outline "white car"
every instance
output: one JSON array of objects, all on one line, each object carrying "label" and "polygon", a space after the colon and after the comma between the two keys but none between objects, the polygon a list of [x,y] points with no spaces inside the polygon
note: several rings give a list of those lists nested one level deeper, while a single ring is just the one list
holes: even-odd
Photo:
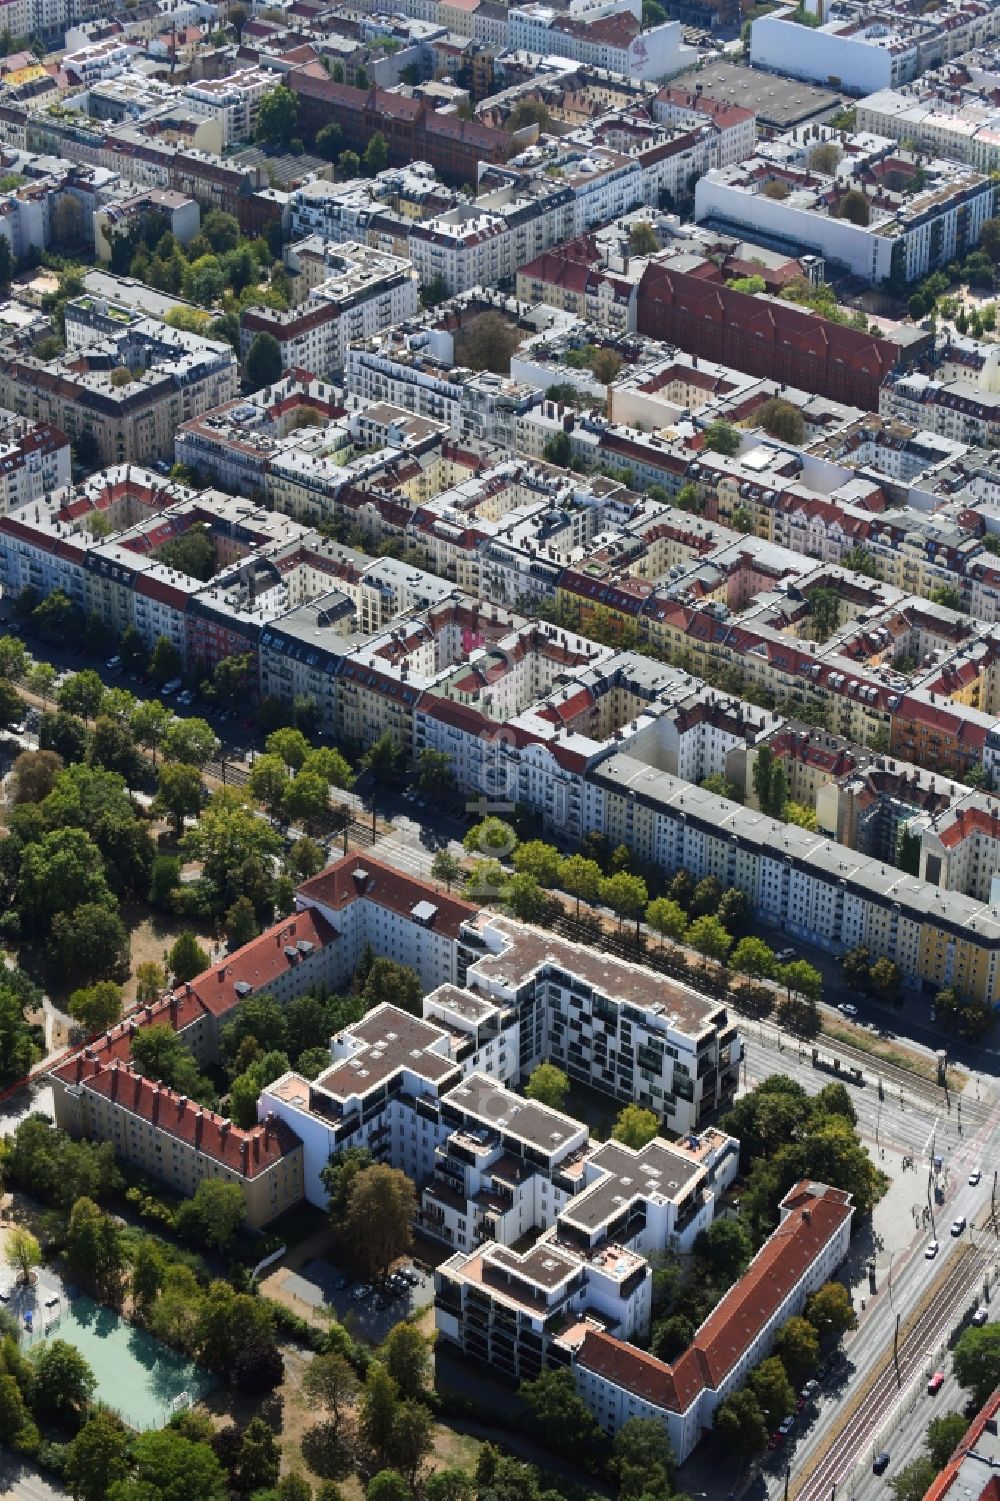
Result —
[{"label": "white car", "polygon": [[795,950],[791,948],[784,948],[776,953],[774,957],[776,961],[783,964],[793,961],[796,957]]},{"label": "white car", "polygon": [[975,1169],[970,1173],[968,1181],[970,1186],[978,1186],[981,1180],[981,1172],[979,1169]]},{"label": "white car", "polygon": [[939,1242],[936,1240],[931,1240],[925,1248],[925,1258],[929,1260],[935,1259],[939,1250]]},{"label": "white car", "polygon": [[951,1226],[951,1233],[953,1237],[960,1237],[966,1229],[967,1223],[966,1217],[963,1215],[956,1218]]},{"label": "white car", "polygon": [[977,1307],[972,1317],[971,1322],[974,1327],[982,1327],[987,1323],[989,1315],[988,1310],[984,1307]]},{"label": "white car", "polygon": [[840,1003],[837,1008],[845,1017],[852,1018],[858,1016],[857,1008],[851,1003]]}]

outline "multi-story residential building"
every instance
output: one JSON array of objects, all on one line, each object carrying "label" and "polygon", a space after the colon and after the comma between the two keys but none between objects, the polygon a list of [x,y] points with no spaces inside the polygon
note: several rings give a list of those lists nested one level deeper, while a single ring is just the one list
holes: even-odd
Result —
[{"label": "multi-story residential building", "polygon": [[71,453],[69,440],[66,435],[47,422],[32,422],[9,411],[0,410],[0,515],[10,514],[68,484],[70,480]]},{"label": "multi-story residential building", "polygon": [[875,12],[859,2],[840,6],[836,17],[819,25],[799,25],[792,8],[783,8],[753,22],[750,53],[752,66],[861,95],[896,88],[917,78],[921,73],[992,39],[997,33],[998,20],[993,6],[972,0],[953,0],[932,16],[915,14],[891,5]]},{"label": "multi-story residential building", "polygon": [[[845,157],[837,177],[826,177],[806,168],[778,165],[762,156],[705,174],[695,188],[696,219],[775,238],[788,245],[813,250],[867,282],[918,280],[956,258],[962,260],[977,244],[982,224],[992,215],[993,193],[989,177],[941,159],[924,164],[888,141]],[[843,215],[840,207],[849,192],[865,194],[865,214]]]},{"label": "multi-story residential building", "polygon": [[[128,309],[85,297],[66,306],[66,326],[71,357],[47,363],[36,358],[0,352],[0,402],[33,421],[49,421],[75,439],[88,432],[103,464],[143,463],[172,457],[174,434],[182,422],[231,398],[238,390],[238,366],[232,347],[132,314]],[[123,367],[134,373],[127,384],[112,379]]]},{"label": "multi-story residential building", "polygon": [[458,184],[477,181],[479,163],[504,161],[514,150],[511,135],[457,115],[433,110],[428,103],[376,88],[366,92],[315,74],[311,68],[297,67],[287,73],[287,83],[300,99],[300,119],[304,129],[313,132],[328,123],[337,123],[342,130],[345,146],[362,153],[374,132],[379,131],[388,144],[390,166],[405,166],[414,162],[428,162],[447,182]]},{"label": "multi-story residential building", "polygon": [[343,369],[350,344],[368,338],[415,315],[418,307],[418,278],[410,262],[357,244],[347,243],[328,250],[325,256],[326,277],[310,291],[305,301],[286,311],[255,306],[242,312],[240,329],[241,347],[244,359],[256,337],[264,332],[278,339],[284,368],[306,371],[324,378]]},{"label": "multi-story residential building", "polygon": [[509,8],[508,45],[513,48],[541,54],[554,54],[615,73],[651,81],[661,81],[690,67],[696,60],[695,50],[683,44],[681,24],[675,20],[643,28],[636,4],[631,3],[626,7],[598,1],[567,14],[541,4],[530,3]]},{"label": "multi-story residential building", "polygon": [[221,127],[222,149],[254,138],[260,101],[275,85],[274,75],[257,68],[246,68],[225,77],[204,78],[186,85],[182,96],[186,104],[194,113],[217,121]]}]

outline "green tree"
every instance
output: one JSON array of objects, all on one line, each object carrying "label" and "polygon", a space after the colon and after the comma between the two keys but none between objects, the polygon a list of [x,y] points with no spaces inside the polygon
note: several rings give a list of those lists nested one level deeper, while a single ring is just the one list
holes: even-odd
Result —
[{"label": "green tree", "polygon": [[824,1284],[809,1297],[805,1306],[805,1317],[814,1327],[821,1338],[830,1334],[838,1336],[856,1326],[856,1317],[850,1295],[842,1283],[831,1281]]},{"label": "green tree", "polygon": [[298,771],[303,767],[310,752],[310,744],[301,730],[291,727],[282,727],[268,735],[265,744],[266,754],[278,757],[289,771]]},{"label": "green tree", "polygon": [[929,1459],[920,1457],[907,1464],[895,1477],[889,1480],[889,1486],[896,1501],[921,1501],[931,1487],[937,1475],[935,1468]]},{"label": "green tree", "polygon": [[705,915],[695,919],[688,929],[685,941],[708,961],[724,964],[733,940],[716,916]]},{"label": "green tree", "polygon": [[513,915],[524,922],[539,923],[543,921],[547,904],[545,895],[534,876],[526,874],[516,874],[507,882],[503,892],[503,899]]},{"label": "green tree", "polygon": [[542,1062],[533,1070],[525,1087],[526,1097],[557,1110],[563,1110],[569,1087],[569,1080],[563,1070],[548,1062]]},{"label": "green tree", "polygon": [[8,1230],[5,1243],[4,1254],[7,1264],[17,1273],[17,1280],[27,1283],[34,1268],[41,1264],[41,1249],[35,1236],[25,1228],[15,1225]]},{"label": "green tree", "polygon": [[755,1393],[748,1387],[727,1396],[716,1410],[714,1427],[725,1450],[747,1457],[762,1452],[766,1447],[768,1440],[768,1428]]},{"label": "green tree", "polygon": [[729,1218],[716,1220],[696,1237],[694,1250],[699,1266],[712,1284],[728,1287],[736,1281],[749,1263],[752,1252],[752,1244],[748,1230],[741,1220]]},{"label": "green tree", "polygon": [[386,1368],[404,1399],[418,1399],[424,1396],[430,1382],[432,1371],[431,1347],[427,1339],[415,1325],[402,1321],[391,1329],[382,1348],[381,1356]]},{"label": "green tree", "polygon": [[818,1336],[814,1325],[801,1316],[792,1316],[780,1330],[774,1341],[773,1352],[781,1362],[793,1387],[799,1388],[813,1376],[818,1365],[820,1349]]},{"label": "green tree", "polygon": [[312,828],[321,823],[329,811],[329,787],[325,779],[317,773],[309,770],[302,770],[286,784],[283,800],[284,813],[291,824],[302,824],[307,828]]},{"label": "green tree", "polygon": [[167,725],[163,738],[163,753],[167,760],[200,768],[205,766],[216,753],[218,742],[214,732],[205,720],[196,717],[174,719]]},{"label": "green tree", "polygon": [[761,405],[756,414],[756,421],[770,436],[792,445],[800,446],[803,441],[805,432],[804,420],[800,409],[788,401],[779,397],[775,397]]},{"label": "green tree", "polygon": [[977,1406],[982,1406],[992,1392],[1000,1383],[1000,1324],[990,1323],[980,1328],[970,1326],[963,1331],[954,1347],[953,1368],[958,1382],[970,1392]]},{"label": "green tree", "polygon": [[565,863],[554,846],[539,840],[531,840],[518,845],[511,856],[515,872],[532,876],[541,886],[552,887],[559,883]]},{"label": "green tree", "polygon": [[225,913],[224,926],[230,949],[235,950],[244,946],[258,935],[259,929],[252,903],[245,897],[240,897]]},{"label": "green tree", "polygon": [[208,954],[200,946],[195,935],[189,931],[184,931],[175,941],[168,954],[167,968],[174,976],[177,983],[185,983],[208,968],[210,962]]},{"label": "green tree", "polygon": [[366,1501],[411,1501],[411,1487],[401,1474],[393,1469],[384,1469],[372,1476],[366,1487]]},{"label": "green tree", "polygon": [[562,862],[559,871],[558,885],[576,899],[576,915],[579,919],[580,901],[584,900],[591,904],[597,900],[602,876],[601,867],[595,860],[587,858],[580,853],[566,857]]},{"label": "green tree", "polygon": [[88,1033],[104,1032],[118,1020],[121,1014],[122,993],[121,987],[110,981],[98,981],[93,985],[73,991],[69,1000],[69,1010],[71,1015],[83,1024]]},{"label": "green tree", "polygon": [[162,742],[170,717],[169,712],[159,699],[152,698],[138,701],[132,716],[131,725],[132,733],[137,743],[152,752],[154,767],[156,762],[157,751]]},{"label": "green tree", "polygon": [[288,770],[278,754],[265,754],[256,758],[247,784],[250,795],[254,801],[261,804],[273,819],[279,817],[283,809],[286,789],[288,785]]},{"label": "green tree", "polygon": [[314,148],[318,154],[331,163],[335,162],[342,148],[342,130],[338,122],[331,121],[320,129],[316,134]]},{"label": "green tree", "polygon": [[672,1362],[686,1350],[694,1338],[695,1326],[691,1319],[683,1314],[675,1314],[655,1325],[653,1332],[651,1346],[652,1353],[658,1358],[668,1363]]},{"label": "green tree", "polygon": [[193,1098],[212,1092],[199,1074],[194,1059],[178,1035],[167,1022],[141,1028],[132,1038],[132,1055],[141,1073],[148,1078],[160,1080],[169,1087]]},{"label": "green tree", "polygon": [[215,794],[203,811],[196,827],[187,831],[180,844],[186,856],[202,861],[204,877],[231,901],[239,892],[238,874],[252,861],[267,862],[281,853],[282,843],[279,836],[245,804],[240,794],[230,789],[224,789]]},{"label": "green tree", "polygon": [[56,669],[49,662],[39,662],[32,665],[27,677],[26,684],[28,691],[41,699],[44,708],[51,699],[57,675]]},{"label": "green tree", "polygon": [[282,84],[262,97],[259,105],[256,132],[256,141],[280,148],[285,151],[289,150],[293,138],[297,135],[299,103],[298,95]]},{"label": "green tree", "polygon": [[[353,1368],[344,1357],[336,1353],[318,1354],[307,1366],[303,1379],[303,1388],[307,1396],[326,1410],[334,1424],[338,1427],[347,1408],[353,1401],[359,1389],[359,1380]],[[399,1324],[398,1328],[410,1327]]]},{"label": "green tree", "polygon": [[355,777],[349,762],[339,749],[331,747],[320,747],[309,751],[301,769],[309,773],[320,776],[329,786],[341,789],[349,789],[354,785]]},{"label": "green tree", "polygon": [[659,1119],[653,1111],[632,1104],[624,1106],[618,1115],[612,1134],[613,1138],[638,1151],[656,1137],[659,1129]]},{"label": "green tree", "polygon": [[733,456],[739,451],[742,441],[739,432],[725,421],[714,421],[706,430],[704,436],[704,447],[709,450],[720,453],[726,456]]},{"label": "green tree", "polygon": [[170,639],[161,635],[155,643],[150,657],[149,672],[153,681],[161,685],[180,675],[183,668],[182,658],[178,649]]},{"label": "green tree", "polygon": [[23,1002],[6,987],[0,985],[0,1080],[6,1081],[20,1079],[28,1072],[35,1057],[35,1049],[30,1031],[25,1021]]},{"label": "green tree", "polygon": [[629,236],[631,253],[636,256],[653,255],[659,248],[659,242],[652,225],[647,221],[639,221],[631,227]]},{"label": "green tree", "polygon": [[388,164],[388,149],[386,141],[381,132],[376,131],[369,139],[365,149],[363,161],[366,175],[373,177],[385,170]]},{"label": "green tree", "polygon": [[[198,1185],[193,1197],[183,1202],[182,1209],[188,1213],[184,1228],[190,1238],[195,1238],[219,1250],[228,1250],[245,1219],[246,1204],[240,1185],[216,1179],[203,1179]],[[182,1223],[179,1211],[178,1229]],[[196,1235],[190,1235],[196,1225]]]},{"label": "green tree", "polygon": [[137,1478],[153,1491],[135,1497],[134,1501],[187,1501],[196,1496],[199,1501],[225,1501],[227,1491],[224,1470],[208,1444],[187,1439],[169,1426],[161,1430],[151,1430],[137,1435],[132,1444],[132,1459]]},{"label": "green tree", "polygon": [[568,1369],[543,1371],[538,1377],[521,1383],[519,1395],[527,1410],[531,1424],[537,1433],[544,1436],[547,1444],[561,1451],[578,1457],[594,1455],[603,1449],[605,1441],[592,1413],[577,1391],[574,1377]]},{"label": "green tree", "polygon": [[927,1428],[927,1449],[929,1458],[936,1472],[940,1473],[946,1466],[951,1456],[964,1438],[969,1425],[966,1419],[961,1413],[953,1411],[933,1418]]},{"label": "green tree", "polygon": [[121,1235],[116,1223],[90,1198],[80,1197],[73,1205],[67,1230],[65,1251],[67,1266],[73,1279],[102,1301],[118,1302],[123,1290],[127,1264]]},{"label": "green tree", "polygon": [[854,224],[863,227],[868,225],[870,217],[870,210],[868,201],[863,191],[856,188],[847,191],[832,211],[830,216],[845,219]]},{"label": "green tree", "polygon": [[24,923],[35,932],[41,931],[55,914],[67,914],[84,903],[111,904],[112,900],[106,883],[100,850],[81,828],[60,828],[47,833],[38,841],[27,845],[22,851],[17,886],[17,905]]},{"label": "green tree", "polygon": [[358,1415],[358,1427],[359,1435],[368,1450],[378,1457],[388,1459],[392,1446],[393,1429],[399,1405],[398,1389],[395,1382],[380,1362],[372,1360],[368,1369]]},{"label": "green tree", "polygon": [[356,1264],[368,1274],[383,1277],[395,1259],[409,1250],[412,1239],[411,1225],[416,1206],[415,1190],[409,1179],[400,1171],[380,1164],[373,1164],[358,1173],[349,1190],[343,1222],[343,1238]]},{"label": "green tree", "polygon": [[599,886],[599,896],[602,903],[611,908],[618,918],[620,927],[626,917],[635,920],[637,938],[642,915],[648,903],[648,890],[644,878],[625,871],[621,871],[602,879]]},{"label": "green tree", "polygon": [[632,1417],[623,1423],[614,1439],[611,1471],[617,1480],[619,1497],[623,1500],[647,1496],[666,1497],[673,1493],[675,1460],[664,1425],[656,1419]]},{"label": "green tree", "polygon": [[518,842],[517,835],[510,824],[495,816],[490,816],[469,828],[463,839],[464,848],[472,855],[490,860],[500,860],[511,858],[516,849]]},{"label": "green tree", "polygon": [[751,1373],[748,1384],[756,1397],[766,1424],[772,1430],[795,1410],[795,1393],[781,1361],[775,1355],[767,1358]]},{"label": "green tree", "polygon": [[775,972],[776,964],[773,952],[762,940],[752,937],[745,937],[737,944],[730,957],[729,966],[734,972],[746,975],[748,983],[757,980],[772,978]]},{"label": "green tree", "polygon": [[77,1501],[104,1501],[114,1483],[125,1478],[128,1472],[128,1437],[119,1419],[105,1408],[96,1408],[66,1450],[65,1477]]},{"label": "green tree", "polygon": [[159,767],[157,791],[153,806],[155,812],[167,815],[173,824],[176,836],[181,837],[186,817],[197,817],[202,805],[201,773],[197,765],[166,761]]},{"label": "green tree", "polygon": [[416,1016],[420,1016],[423,993],[423,987],[415,971],[406,965],[387,958],[377,958],[371,968],[365,981],[362,995],[368,1009],[383,1004],[391,1004]]},{"label": "green tree", "polygon": [[274,336],[265,330],[256,335],[248,350],[245,363],[246,378],[251,387],[258,389],[275,383],[280,380],[283,369],[283,363],[280,345]]},{"label": "green tree", "polygon": [[431,873],[434,878],[446,884],[446,889],[450,892],[452,884],[461,876],[462,868],[460,861],[453,855],[447,847],[442,847],[436,851],[432,862]]},{"label": "green tree", "polygon": [[88,1362],[74,1345],[57,1338],[46,1342],[31,1351],[32,1374],[30,1392],[34,1411],[71,1419],[87,1407],[97,1383]]}]

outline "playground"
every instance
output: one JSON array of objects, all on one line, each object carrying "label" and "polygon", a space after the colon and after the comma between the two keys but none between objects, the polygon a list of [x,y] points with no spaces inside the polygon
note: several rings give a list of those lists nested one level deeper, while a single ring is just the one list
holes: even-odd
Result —
[{"label": "playground", "polygon": [[195,1404],[218,1383],[209,1372],[175,1352],[147,1332],[130,1324],[116,1313],[68,1287],[51,1269],[45,1268],[31,1287],[19,1284],[8,1289],[6,1306],[19,1320],[22,1350],[29,1351],[45,1339],[61,1339],[75,1346],[86,1359],[96,1378],[95,1398],[116,1411],[127,1425],[138,1431],[162,1427],[177,1410]]}]

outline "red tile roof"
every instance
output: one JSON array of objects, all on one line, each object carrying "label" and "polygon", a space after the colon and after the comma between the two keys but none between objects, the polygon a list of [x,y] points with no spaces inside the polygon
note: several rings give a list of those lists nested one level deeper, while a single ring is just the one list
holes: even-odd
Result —
[{"label": "red tile roof", "polygon": [[434,931],[456,939],[461,924],[476,916],[479,908],[456,897],[445,895],[432,885],[407,876],[369,855],[350,854],[298,887],[298,895],[307,903],[315,902],[334,910],[342,910],[361,897],[407,918],[418,903],[429,902],[437,909],[432,925]]},{"label": "red tile roof", "polygon": [[789,1191],[782,1203],[787,1215],[758,1253],[739,1282],[733,1286],[697,1332],[691,1345],[671,1366],[605,1334],[588,1333],[577,1358],[581,1365],[648,1401],[677,1412],[685,1412],[703,1389],[718,1390],[724,1379],[765,1328],[835,1234],[851,1219],[850,1195],[820,1184],[800,1182]]},{"label": "red tile roof", "polygon": [[206,1011],[219,1018],[240,1003],[241,997],[235,989],[237,984],[249,985],[254,992],[261,992],[301,961],[285,952],[305,942],[318,950],[338,940],[339,934],[317,910],[307,908],[268,930],[191,981],[180,993],[182,1000],[192,999]]},{"label": "red tile roof", "polygon": [[246,1131],[234,1126],[231,1122],[170,1089],[133,1072],[121,1060],[107,1064],[97,1059],[83,1062],[83,1081],[88,1089],[114,1101],[171,1136],[186,1142],[240,1175],[252,1179],[301,1145],[299,1139],[284,1122],[272,1119]]}]

